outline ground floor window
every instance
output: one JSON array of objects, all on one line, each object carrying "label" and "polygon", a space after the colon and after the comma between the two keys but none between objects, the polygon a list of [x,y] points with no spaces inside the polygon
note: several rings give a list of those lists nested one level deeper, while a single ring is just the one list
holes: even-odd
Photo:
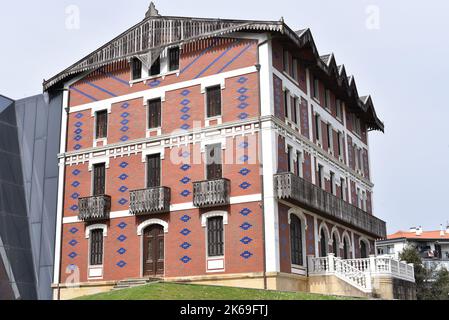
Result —
[{"label": "ground floor window", "polygon": [[223,224],[223,217],[221,216],[214,217],[208,218],[207,223],[207,237],[208,257],[224,256],[224,243],[223,238],[224,240],[223,233],[224,229]]},{"label": "ground floor window", "polygon": [[90,238],[90,265],[93,266],[102,265],[103,263],[103,230],[101,229],[95,229],[91,231]]},{"label": "ground floor window", "polygon": [[303,232],[301,220],[295,215],[293,213],[291,216],[290,230],[291,246],[291,263],[297,265],[304,265],[303,250]]},{"label": "ground floor window", "polygon": [[326,236],[324,228],[323,227],[320,233],[320,256],[323,257],[327,256],[328,252],[328,240]]}]

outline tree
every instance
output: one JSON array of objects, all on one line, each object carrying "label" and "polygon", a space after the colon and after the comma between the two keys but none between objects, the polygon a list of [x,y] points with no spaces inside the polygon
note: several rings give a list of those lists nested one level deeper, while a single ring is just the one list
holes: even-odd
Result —
[{"label": "tree", "polygon": [[405,261],[408,263],[413,263],[414,267],[415,280],[416,290],[416,295],[418,300],[432,300],[432,293],[429,286],[429,281],[432,277],[432,271],[424,267],[422,260],[415,246],[411,245],[407,245],[404,249],[399,256],[400,260]]},{"label": "tree", "polygon": [[431,285],[430,291],[431,291],[432,298],[436,300],[449,300],[449,272],[446,268],[442,267],[435,272],[434,280]]}]

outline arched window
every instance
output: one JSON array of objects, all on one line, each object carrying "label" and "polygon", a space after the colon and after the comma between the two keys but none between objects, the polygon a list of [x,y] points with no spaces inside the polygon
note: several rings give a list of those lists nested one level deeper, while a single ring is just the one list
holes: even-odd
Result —
[{"label": "arched window", "polygon": [[327,256],[328,252],[328,241],[324,228],[321,229],[320,238],[320,256],[323,257]]},{"label": "arched window", "polygon": [[301,220],[295,215],[293,213],[291,216],[290,228],[291,250],[291,263],[297,265],[304,265],[303,252],[303,232]]},{"label": "arched window", "polygon": [[343,242],[343,258],[345,259],[349,259],[350,253],[350,249],[348,241],[348,238],[346,237],[344,237]]},{"label": "arched window", "polygon": [[367,245],[365,241],[361,240],[360,243],[360,254],[361,258],[367,258],[368,256],[368,254]]},{"label": "arched window", "polygon": [[333,252],[336,257],[340,256],[339,251],[339,244],[335,231],[332,235],[332,242]]}]

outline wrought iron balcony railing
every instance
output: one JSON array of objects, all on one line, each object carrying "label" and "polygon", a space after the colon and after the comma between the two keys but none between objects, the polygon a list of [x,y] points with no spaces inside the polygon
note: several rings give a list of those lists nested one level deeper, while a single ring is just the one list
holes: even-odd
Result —
[{"label": "wrought iron balcony railing", "polygon": [[194,206],[199,207],[212,207],[226,205],[230,204],[230,180],[223,178],[221,179],[216,179],[197,182],[193,182],[193,202]]},{"label": "wrought iron balcony railing", "polygon": [[130,191],[130,214],[137,215],[152,214],[170,212],[171,189],[167,187],[154,187],[145,189]]},{"label": "wrought iron balcony railing", "polygon": [[386,225],[384,221],[379,219],[357,207],[325,191],[311,183],[291,173],[283,173],[274,175],[274,180],[275,194],[279,199],[283,199],[305,207],[305,208],[315,212],[329,217],[359,229],[379,238],[384,238],[386,235]]},{"label": "wrought iron balcony railing", "polygon": [[79,220],[90,222],[91,221],[98,221],[105,220],[109,219],[109,217],[111,206],[111,197],[107,195],[101,195],[99,196],[95,196],[89,197],[79,198]]}]

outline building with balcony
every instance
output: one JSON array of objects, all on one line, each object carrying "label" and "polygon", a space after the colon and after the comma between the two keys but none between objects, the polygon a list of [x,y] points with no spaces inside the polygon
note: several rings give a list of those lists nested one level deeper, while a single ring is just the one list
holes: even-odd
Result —
[{"label": "building with balcony", "polygon": [[442,224],[439,230],[425,231],[420,227],[413,227],[408,230],[410,231],[399,231],[389,235],[384,239],[376,241],[376,250],[378,255],[391,256],[398,260],[400,254],[406,246],[411,246],[415,247],[421,257],[424,264],[427,268],[441,268],[443,267],[449,270],[449,225],[444,228]]},{"label": "building with balcony", "polygon": [[[354,268],[346,260],[370,257],[374,252],[374,241],[386,235],[385,222],[373,216],[372,191],[368,142],[368,131],[384,131],[383,124],[376,115],[371,97],[359,97],[354,76],[349,76],[333,55],[319,55],[310,30],[293,31],[284,21],[232,20],[161,16],[152,4],[142,21],[44,83],[44,89],[49,95],[60,90],[64,92],[61,136],[57,240],[54,281],[54,298],[59,299],[110,289],[118,281],[131,278],[162,278],[167,281],[182,281],[284,290],[315,290],[308,279],[328,275],[344,266]],[[349,283],[349,273],[339,272],[338,277]],[[331,258],[322,264],[320,258]],[[319,264],[327,268],[311,268]]]}]

